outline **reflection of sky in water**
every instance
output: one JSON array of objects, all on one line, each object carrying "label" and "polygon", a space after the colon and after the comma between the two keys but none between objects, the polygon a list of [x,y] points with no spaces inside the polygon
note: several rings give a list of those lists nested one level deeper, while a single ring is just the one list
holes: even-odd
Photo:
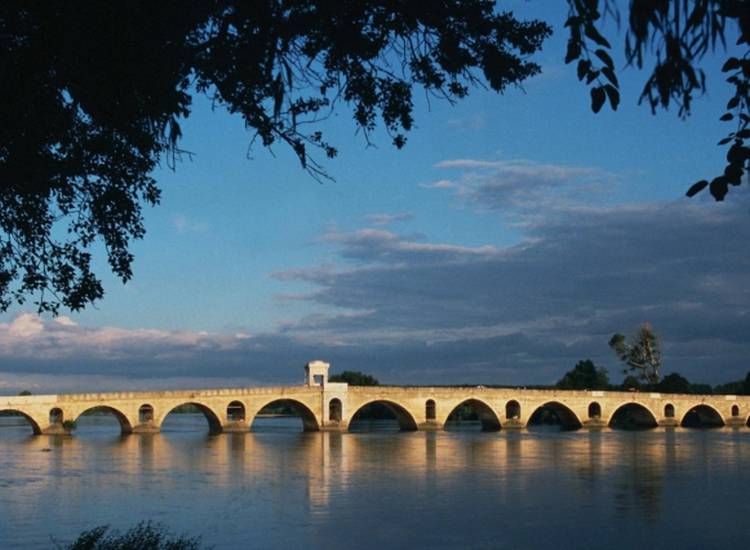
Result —
[{"label": "reflection of sky in water", "polygon": [[690,548],[742,545],[747,535],[745,487],[750,486],[750,437],[746,430],[619,432],[471,432],[403,433],[369,432],[353,434],[300,433],[297,419],[259,419],[251,433],[208,436],[202,416],[171,415],[161,435],[120,437],[115,419],[106,417],[84,418],[75,437],[31,437],[25,426],[8,426],[16,419],[0,418],[0,531],[2,548],[49,548],[51,535],[63,541],[86,529],[106,522],[122,529],[143,519],[162,521],[176,531],[203,535],[205,542],[220,548],[318,547],[335,548],[419,547],[528,548],[597,547],[623,548],[664,546]]}]

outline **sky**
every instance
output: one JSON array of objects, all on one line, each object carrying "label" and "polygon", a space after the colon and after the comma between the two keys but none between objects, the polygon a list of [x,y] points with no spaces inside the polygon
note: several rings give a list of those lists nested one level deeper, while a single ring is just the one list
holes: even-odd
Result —
[{"label": "sky", "polygon": [[194,154],[172,170],[164,165],[154,174],[163,192],[162,205],[146,211],[147,237],[134,243],[134,278],[125,285],[109,274],[100,250],[97,260],[106,291],[104,299],[82,312],[39,317],[29,305],[14,306],[0,316],[0,393],[12,394],[27,388],[35,393],[235,386],[301,383],[304,363],[315,358],[331,362],[333,371],[361,370],[391,384],[553,384],[579,360],[590,358],[619,382],[623,368],[606,343],[616,331],[630,336],[642,323],[650,323],[662,340],[663,374],[678,372],[695,382],[719,383],[743,378],[750,368],[748,262],[750,199],[747,189],[733,190],[723,204],[704,196],[684,198],[686,188],[723,171],[725,151],[714,144],[729,131],[718,119],[730,94],[719,72],[722,55],[705,60],[709,88],[686,121],[673,110],[654,115],[637,101],[647,73],[622,66],[622,33],[614,42],[622,99],[618,112],[591,113],[588,91],[576,78],[574,65],[565,66],[564,3],[504,1],[524,17],[542,17],[556,30],[537,57],[544,73],[501,95],[478,89],[454,106],[415,93],[415,126],[404,149],[396,150],[385,133],[375,132],[369,147],[344,106],[320,128],[339,149],[338,158],[322,162],[335,181],[318,183],[302,170],[292,153],[279,144],[271,152],[255,144],[240,119],[197,99],[191,117],[183,123],[183,148]]}]

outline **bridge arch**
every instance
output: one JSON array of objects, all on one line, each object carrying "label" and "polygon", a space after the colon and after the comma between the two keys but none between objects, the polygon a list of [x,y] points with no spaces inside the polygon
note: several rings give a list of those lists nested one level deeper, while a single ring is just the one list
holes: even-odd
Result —
[{"label": "bridge arch", "polygon": [[521,407],[520,403],[516,400],[509,400],[505,406],[505,416],[507,420],[518,420],[521,416]]},{"label": "bridge arch", "polygon": [[351,429],[353,423],[358,414],[366,407],[375,404],[379,404],[384,406],[393,413],[397,420],[401,431],[415,431],[418,429],[415,417],[402,405],[393,401],[382,399],[374,399],[360,405],[349,418],[349,429]]},{"label": "bridge arch", "polygon": [[701,403],[689,408],[682,418],[680,424],[682,427],[695,428],[718,428],[726,425],[725,419],[717,409],[712,406],[705,403]]},{"label": "bridge arch", "polygon": [[336,422],[341,422],[343,415],[343,406],[341,400],[338,398],[332,398],[329,402],[329,421]]},{"label": "bridge arch", "polygon": [[501,428],[500,418],[496,411],[487,403],[480,399],[474,398],[470,398],[462,401],[455,406],[453,408],[446,418],[446,424],[457,411],[462,407],[470,407],[477,413],[481,426],[482,431],[499,431]]},{"label": "bridge arch", "polygon": [[615,408],[609,419],[608,424],[611,428],[631,430],[656,428],[658,426],[657,417],[650,408],[642,403],[631,401],[622,403]]},{"label": "bridge arch", "polygon": [[228,422],[244,422],[246,418],[246,407],[241,401],[235,400],[229,403],[226,408],[226,417]]},{"label": "bridge arch", "polygon": [[180,407],[188,405],[196,408],[203,414],[207,421],[209,426],[209,432],[212,434],[220,433],[222,430],[221,415],[210,406],[197,401],[184,401],[186,402],[179,403],[169,408],[159,419],[156,423],[160,430],[167,416]]},{"label": "bridge arch", "polygon": [[428,399],[425,403],[425,419],[428,421],[435,421],[437,417],[436,403],[434,399]]},{"label": "bridge arch", "polygon": [[18,409],[1,409],[0,413],[12,413],[20,416],[24,418],[28,423],[31,427],[34,435],[38,435],[42,434],[42,429],[38,422],[32,417],[28,414]]},{"label": "bridge arch", "polygon": [[284,398],[276,398],[270,400],[257,409],[250,418],[249,425],[252,427],[253,422],[259,413],[265,408],[275,404],[288,404],[300,417],[302,421],[303,430],[307,432],[312,431],[318,431],[320,428],[318,420],[309,406],[302,402],[294,399]]},{"label": "bridge arch", "polygon": [[545,410],[551,410],[556,415],[560,422],[561,430],[567,431],[580,429],[582,426],[582,422],[576,413],[568,406],[558,401],[549,401],[536,407],[528,419],[527,425],[537,423],[542,417]]},{"label": "bridge arch", "polygon": [[139,407],[138,412],[138,420],[139,424],[148,423],[153,422],[154,418],[154,409],[152,405],[148,403],[144,403]]},{"label": "bridge arch", "polygon": [[81,411],[74,419],[76,423],[79,421],[80,417],[87,413],[95,411],[101,411],[106,412],[114,416],[117,420],[121,429],[121,433],[126,434],[132,433],[133,427],[125,413],[114,407],[110,406],[92,406]]}]

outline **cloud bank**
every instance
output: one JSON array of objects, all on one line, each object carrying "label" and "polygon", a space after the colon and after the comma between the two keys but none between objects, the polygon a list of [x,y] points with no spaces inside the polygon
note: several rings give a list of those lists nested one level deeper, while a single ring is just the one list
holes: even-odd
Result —
[{"label": "cloud bank", "polygon": [[[334,266],[297,266],[273,275],[282,282],[303,283],[310,291],[278,298],[309,303],[315,313],[287,322],[263,334],[233,334],[78,326],[66,317],[46,321],[26,312],[0,326],[0,390],[22,383],[43,385],[49,375],[65,375],[69,383],[124,386],[158,380],[181,386],[300,382],[303,362],[315,358],[329,359],[337,370],[364,370],[390,383],[483,383],[534,384],[555,382],[580,359],[591,358],[608,369],[613,380],[619,380],[620,365],[606,343],[614,332],[632,333],[640,323],[650,322],[663,339],[664,373],[678,371],[692,380],[716,383],[742,378],[748,370],[750,319],[750,259],[746,252],[750,236],[750,199],[737,192],[727,204],[691,201],[603,206],[573,199],[546,207],[537,203],[535,215],[525,219],[523,240],[512,246],[499,246],[490,234],[484,246],[471,247],[449,242],[431,242],[427,236],[386,229],[387,223],[412,219],[406,213],[373,215],[367,227],[327,230],[319,240],[335,250]],[[490,190],[468,176],[459,177],[473,189],[463,193],[478,206],[501,210],[505,201],[515,210],[524,196],[596,174],[594,170],[538,165],[461,160],[442,163],[448,169],[491,170],[482,177],[519,179]]]}]

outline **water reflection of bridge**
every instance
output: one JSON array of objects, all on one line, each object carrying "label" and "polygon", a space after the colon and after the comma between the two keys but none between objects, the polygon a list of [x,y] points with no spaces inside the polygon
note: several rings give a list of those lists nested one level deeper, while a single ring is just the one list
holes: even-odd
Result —
[{"label": "water reflection of bridge", "polygon": [[657,393],[590,391],[534,390],[515,388],[458,387],[399,387],[391,386],[357,387],[327,381],[328,364],[315,360],[306,366],[307,383],[300,386],[149,392],[129,392],[0,397],[0,412],[11,412],[25,417],[36,434],[65,433],[69,422],[92,410],[107,412],[118,419],[123,433],[151,433],[159,431],[166,416],[179,407],[190,405],[204,413],[212,433],[247,431],[260,411],[276,404],[289,407],[300,416],[305,430],[347,431],[361,413],[376,404],[391,412],[402,430],[426,430],[443,429],[456,412],[468,410],[475,414],[484,430],[521,429],[541,418],[554,418],[564,429],[597,428],[620,426],[643,428],[685,426],[690,427],[747,426],[750,419],[750,396],[661,394]]}]

